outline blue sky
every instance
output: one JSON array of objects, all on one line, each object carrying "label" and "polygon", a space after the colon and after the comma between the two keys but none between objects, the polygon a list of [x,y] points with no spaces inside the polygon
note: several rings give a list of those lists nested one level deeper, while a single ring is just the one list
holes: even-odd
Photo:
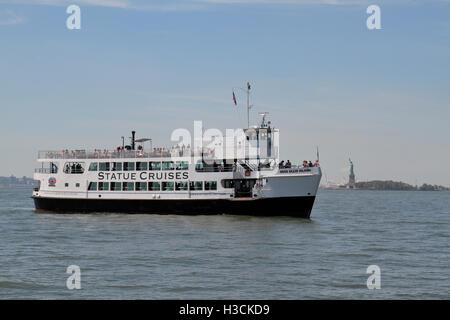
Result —
[{"label": "blue sky", "polygon": [[[172,130],[178,128],[193,129],[193,120],[202,120],[205,128],[236,128],[246,125],[245,95],[237,91],[238,107],[234,106],[230,88],[252,82],[252,119],[256,122],[258,111],[268,111],[273,124],[281,130],[281,157],[296,162],[315,158],[315,147],[319,146],[326,181],[342,182],[347,175],[348,157],[353,159],[358,180],[391,179],[421,184],[425,182],[450,186],[450,1],[358,1],[168,0],[164,1],[104,0],[67,1],[61,0],[0,0],[0,147],[2,151],[0,175],[32,175],[38,150],[74,148],[113,148],[121,143],[121,138],[134,128],[140,137],[150,137],[159,145],[169,145]],[[81,9],[81,30],[67,30],[66,6],[77,3]],[[372,3],[381,7],[381,30],[368,30],[366,9]]]}]

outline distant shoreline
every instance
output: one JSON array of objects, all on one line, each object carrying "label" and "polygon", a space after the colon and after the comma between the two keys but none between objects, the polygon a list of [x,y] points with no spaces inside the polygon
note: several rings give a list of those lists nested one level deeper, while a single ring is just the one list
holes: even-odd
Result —
[{"label": "distant shoreline", "polygon": [[389,181],[376,180],[372,180],[374,181],[356,182],[354,188],[349,188],[349,185],[321,186],[320,189],[333,190],[364,190],[387,191],[450,191],[450,188],[439,185],[433,185],[424,183],[420,186],[416,186],[405,183],[404,182],[388,180]]},{"label": "distant shoreline", "polygon": [[31,178],[25,177],[18,178],[13,175],[12,175],[8,177],[0,176],[0,188],[17,187],[31,187],[29,188],[37,187],[38,183],[37,181]]}]

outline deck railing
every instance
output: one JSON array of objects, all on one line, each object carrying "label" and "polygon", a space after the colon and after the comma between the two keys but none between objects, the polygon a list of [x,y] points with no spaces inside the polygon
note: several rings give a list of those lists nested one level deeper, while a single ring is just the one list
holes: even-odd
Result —
[{"label": "deck railing", "polygon": [[122,151],[100,150],[89,151],[85,150],[66,150],[62,151],[38,151],[38,159],[84,159],[109,159],[132,158],[165,157],[190,157],[192,154],[190,150],[181,151],[177,151],[159,150],[150,152],[141,150],[126,150]]},{"label": "deck railing", "polygon": [[73,150],[51,151],[38,151],[38,160],[72,159],[117,159],[126,158],[130,159],[137,158],[170,158],[197,157],[207,159],[220,159],[216,157],[215,151],[207,148],[194,150],[189,148],[183,149],[173,149],[169,150],[164,148],[159,148],[153,151],[139,150]]}]

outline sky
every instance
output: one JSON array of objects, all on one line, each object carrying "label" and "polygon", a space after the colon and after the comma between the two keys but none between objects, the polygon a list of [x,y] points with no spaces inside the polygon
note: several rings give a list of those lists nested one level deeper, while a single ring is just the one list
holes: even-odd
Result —
[{"label": "sky", "polygon": [[[154,146],[171,145],[170,136],[174,128],[192,129],[194,120],[202,120],[204,128],[237,128],[246,126],[246,95],[235,89],[238,105],[233,104],[232,87],[246,87],[247,80],[251,83],[251,124],[259,122],[258,112],[268,112],[273,125],[280,129],[281,158],[296,163],[315,159],[317,146],[324,174],[323,182],[343,183],[348,177],[349,157],[353,162],[357,180],[393,180],[416,184],[428,183],[450,186],[450,1],[393,0],[389,1],[340,0],[176,0],[154,1],[132,0],[0,0],[0,165],[0,175],[33,176],[38,150],[114,148],[122,143],[121,136],[129,137],[131,130],[137,130],[137,137],[152,137]],[[66,8],[73,3],[81,8],[81,30],[68,30]],[[369,30],[366,25],[368,5],[377,4],[381,10],[381,30]]]}]

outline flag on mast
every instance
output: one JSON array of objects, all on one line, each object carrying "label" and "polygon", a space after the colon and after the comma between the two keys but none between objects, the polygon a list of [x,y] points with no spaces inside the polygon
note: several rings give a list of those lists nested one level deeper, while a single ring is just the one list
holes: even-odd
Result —
[{"label": "flag on mast", "polygon": [[237,105],[237,102],[234,91],[233,92],[233,100],[235,105]]}]

